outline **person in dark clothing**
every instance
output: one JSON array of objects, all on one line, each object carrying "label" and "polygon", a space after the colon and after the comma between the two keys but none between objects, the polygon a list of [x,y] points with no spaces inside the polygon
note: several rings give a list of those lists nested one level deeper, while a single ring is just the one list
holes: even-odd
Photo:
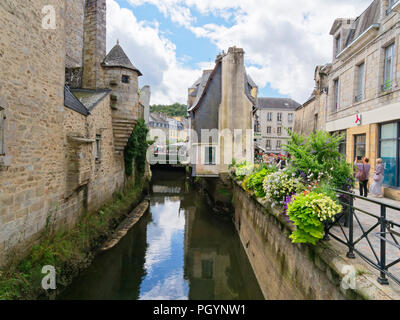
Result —
[{"label": "person in dark clothing", "polygon": [[359,184],[360,196],[368,197],[368,186],[370,171],[371,167],[369,163],[369,159],[366,157],[362,158],[362,163],[358,163],[358,159],[356,158],[355,160],[355,164],[357,168],[356,179],[358,180]]}]

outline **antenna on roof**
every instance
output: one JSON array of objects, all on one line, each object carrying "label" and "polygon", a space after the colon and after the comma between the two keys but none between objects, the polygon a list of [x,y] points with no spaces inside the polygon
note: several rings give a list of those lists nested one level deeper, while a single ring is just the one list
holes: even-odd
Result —
[{"label": "antenna on roof", "polygon": [[117,45],[119,45],[119,39],[117,39]]}]

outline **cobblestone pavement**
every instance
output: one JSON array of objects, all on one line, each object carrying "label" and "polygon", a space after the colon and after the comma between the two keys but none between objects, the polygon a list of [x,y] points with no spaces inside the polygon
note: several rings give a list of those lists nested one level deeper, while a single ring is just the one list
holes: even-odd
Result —
[{"label": "cobblestone pavement", "polygon": [[[377,264],[377,259],[371,249],[370,244],[374,249],[377,256],[380,260],[380,239],[377,235],[380,231],[380,225],[377,225],[368,236],[368,240],[365,238],[356,244],[355,248],[357,249]],[[355,210],[354,225],[354,241],[357,241],[362,235],[362,228],[366,233],[371,228],[379,221],[375,218],[370,216],[358,210]],[[354,202],[354,207],[365,211],[379,217],[380,215],[380,205],[366,201],[367,200],[356,199]],[[386,243],[387,261],[388,264],[393,262],[400,258],[400,249],[392,244]],[[387,208],[387,219],[399,224],[400,226],[400,211]],[[397,201],[385,198],[381,199],[370,196],[368,196],[369,199],[377,201],[400,208],[400,201]],[[400,263],[397,264],[389,269],[390,272],[400,279]],[[332,229],[332,233],[345,240],[342,230],[337,225]],[[349,229],[344,227],[342,223],[343,230],[348,238],[349,233]],[[395,227],[393,231],[400,233],[400,228]],[[393,242],[393,238],[389,235],[387,235],[387,239]],[[400,236],[395,236],[396,240],[400,243]],[[360,195],[357,191],[356,195]],[[333,238],[331,241],[335,241]],[[359,223],[357,220],[358,217]],[[370,245],[368,242],[369,239]]]}]

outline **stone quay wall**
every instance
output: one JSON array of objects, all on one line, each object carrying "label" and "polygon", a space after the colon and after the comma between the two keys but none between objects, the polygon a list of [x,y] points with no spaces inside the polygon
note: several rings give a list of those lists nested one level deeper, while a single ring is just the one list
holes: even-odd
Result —
[{"label": "stone quay wall", "polygon": [[[358,260],[352,260],[345,258],[347,250],[334,241],[320,243],[316,246],[293,244],[289,238],[293,226],[289,224],[278,209],[272,208],[270,204],[247,193],[237,182],[233,180],[233,187],[235,214],[235,224],[243,245],[265,298],[269,300],[341,300],[345,299],[360,300],[364,299],[379,300],[400,299],[397,294],[379,285],[376,281],[377,277],[371,276],[365,264]],[[345,266],[353,266],[358,272],[355,282],[355,288],[345,290],[342,286],[346,270]]]}]

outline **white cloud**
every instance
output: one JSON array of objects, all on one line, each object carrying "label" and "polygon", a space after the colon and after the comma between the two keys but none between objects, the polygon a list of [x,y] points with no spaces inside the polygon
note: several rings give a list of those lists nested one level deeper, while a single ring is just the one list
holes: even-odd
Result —
[{"label": "white cloud", "polygon": [[[360,14],[370,4],[372,0],[296,0],[218,0],[128,0],[134,5],[149,3],[157,6],[167,17],[192,31],[198,37],[207,38],[215,44],[219,50],[226,50],[230,46],[236,45],[245,49],[249,73],[262,88],[268,83],[282,94],[286,94],[301,102],[305,100],[313,89],[313,74],[316,65],[331,61],[332,42],[329,32],[334,20],[339,17],[346,17],[353,18]],[[195,25],[193,16],[194,10],[203,14],[212,14],[233,21],[233,26],[229,27],[214,24],[202,25]],[[190,83],[197,77],[193,77],[186,85]]]},{"label": "white cloud", "polygon": [[[138,21],[132,11],[121,7],[115,0],[107,0],[107,47],[109,51],[115,44],[118,38],[121,45],[135,66],[142,72],[144,76],[139,78],[140,85],[150,84],[152,88],[151,104],[165,104],[179,102],[186,103],[187,99],[187,88],[201,72],[201,68],[193,69],[186,67],[176,58],[176,48],[174,44],[162,35],[162,33],[157,22],[152,22]],[[181,12],[184,20],[187,13],[178,8],[176,12]]]}]

